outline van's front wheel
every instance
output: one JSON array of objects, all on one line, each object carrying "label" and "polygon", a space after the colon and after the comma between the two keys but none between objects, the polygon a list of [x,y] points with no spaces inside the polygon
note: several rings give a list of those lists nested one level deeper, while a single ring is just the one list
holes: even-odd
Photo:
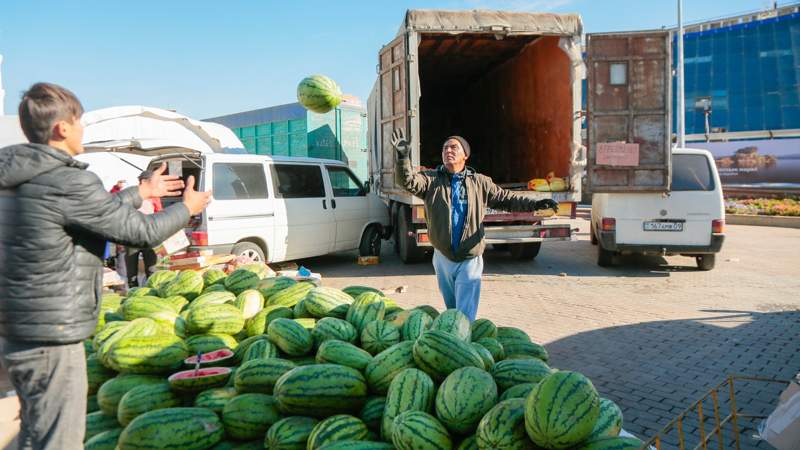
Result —
[{"label": "van's front wheel", "polygon": [[364,257],[369,256],[380,256],[381,244],[381,234],[379,228],[376,226],[371,226],[367,228],[362,236],[359,248],[359,255]]},{"label": "van's front wheel", "polygon": [[263,251],[257,244],[250,242],[244,241],[236,244],[233,248],[231,253],[236,256],[246,256],[255,262],[265,262],[265,256]]}]

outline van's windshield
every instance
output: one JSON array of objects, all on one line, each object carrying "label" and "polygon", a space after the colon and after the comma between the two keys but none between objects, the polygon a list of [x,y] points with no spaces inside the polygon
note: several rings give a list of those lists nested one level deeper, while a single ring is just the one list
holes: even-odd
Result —
[{"label": "van's windshield", "polygon": [[705,155],[683,154],[673,154],[672,163],[672,174],[671,191],[713,191],[715,188],[714,180],[708,160]]}]

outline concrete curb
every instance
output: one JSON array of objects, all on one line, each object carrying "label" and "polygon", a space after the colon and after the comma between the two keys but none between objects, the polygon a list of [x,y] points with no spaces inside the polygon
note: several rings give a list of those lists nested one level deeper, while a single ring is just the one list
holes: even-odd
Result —
[{"label": "concrete curb", "polygon": [[727,224],[734,225],[764,226],[800,229],[800,217],[794,216],[776,216],[754,215],[732,214],[726,214],[725,219]]}]

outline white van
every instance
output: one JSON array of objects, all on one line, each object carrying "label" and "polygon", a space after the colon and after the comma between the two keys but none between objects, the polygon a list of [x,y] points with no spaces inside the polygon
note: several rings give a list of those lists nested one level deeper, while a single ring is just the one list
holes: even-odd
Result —
[{"label": "white van", "polygon": [[[170,173],[180,169],[183,180],[194,174],[198,190],[212,190],[214,199],[203,214],[193,217],[189,224],[190,250],[211,250],[215,253],[231,253],[270,263],[322,255],[334,252],[358,249],[361,256],[379,256],[381,240],[390,234],[388,209],[384,203],[361,183],[342,161],[307,158],[277,157],[243,154],[199,153],[178,153],[155,157],[149,164],[151,169],[167,161]],[[162,198],[166,205],[180,198]]]},{"label": "white van", "polygon": [[723,244],[725,215],[721,184],[713,157],[707,150],[675,149],[672,153],[672,171],[671,190],[667,193],[612,193],[596,194],[592,195],[591,241],[598,246],[597,264],[601,266],[612,266],[616,255],[634,254],[681,255],[695,257],[700,270],[712,270],[715,263],[715,254],[719,252]]}]

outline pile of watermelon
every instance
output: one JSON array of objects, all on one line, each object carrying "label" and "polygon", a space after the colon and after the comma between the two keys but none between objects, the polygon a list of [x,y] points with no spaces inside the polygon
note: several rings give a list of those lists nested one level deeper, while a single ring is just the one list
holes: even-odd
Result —
[{"label": "pile of watermelon", "polygon": [[518,328],[497,326],[485,318],[472,323],[458,310],[439,312],[429,305],[405,310],[376,289],[357,285],[340,290],[276,275],[263,264],[248,264],[227,275],[219,270],[154,273],[146,287],[133,290],[125,297],[108,293],[102,298],[101,315],[93,340],[86,342],[89,391],[85,449],[306,449],[310,450],[379,449],[537,449],[634,450],[643,444],[638,439],[621,437],[622,411],[611,401],[600,397],[590,381],[581,374],[549,368],[547,351]]}]

